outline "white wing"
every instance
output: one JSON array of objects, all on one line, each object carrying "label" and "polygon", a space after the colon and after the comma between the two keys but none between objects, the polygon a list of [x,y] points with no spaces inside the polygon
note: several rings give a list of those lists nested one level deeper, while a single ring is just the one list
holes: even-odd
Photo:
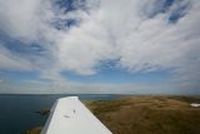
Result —
[{"label": "white wing", "polygon": [[78,98],[79,97],[67,97],[59,99],[58,99],[56,103],[52,107],[50,115],[46,123],[44,128],[41,133],[42,134],[112,134],[94,115],[90,112]]}]

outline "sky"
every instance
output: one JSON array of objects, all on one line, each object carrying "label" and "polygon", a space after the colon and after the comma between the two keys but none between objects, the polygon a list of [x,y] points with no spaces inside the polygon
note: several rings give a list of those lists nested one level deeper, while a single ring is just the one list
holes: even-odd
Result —
[{"label": "sky", "polygon": [[101,93],[146,94],[200,94],[200,12],[200,0],[5,0],[0,0],[0,93],[25,94],[66,93]]}]

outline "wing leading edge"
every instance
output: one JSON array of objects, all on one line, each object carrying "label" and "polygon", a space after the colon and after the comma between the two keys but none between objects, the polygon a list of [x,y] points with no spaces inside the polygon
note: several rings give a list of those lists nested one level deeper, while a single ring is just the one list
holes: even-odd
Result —
[{"label": "wing leading edge", "polygon": [[41,133],[42,134],[112,134],[112,132],[108,129],[91,113],[79,99],[79,98],[75,96],[73,97],[67,97],[59,99],[56,101],[52,108],[48,119]]}]

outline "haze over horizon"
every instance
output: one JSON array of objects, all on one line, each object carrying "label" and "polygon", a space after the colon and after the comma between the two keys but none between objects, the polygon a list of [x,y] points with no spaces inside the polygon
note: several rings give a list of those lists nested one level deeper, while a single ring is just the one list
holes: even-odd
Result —
[{"label": "haze over horizon", "polygon": [[0,93],[27,93],[32,94],[41,93],[108,93],[141,94],[191,94],[200,95],[200,1],[198,0],[5,0],[0,0]]}]

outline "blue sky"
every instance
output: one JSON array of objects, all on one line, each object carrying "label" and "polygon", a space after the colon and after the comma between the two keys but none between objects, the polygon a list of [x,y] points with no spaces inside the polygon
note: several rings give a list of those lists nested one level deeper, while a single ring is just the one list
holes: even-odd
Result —
[{"label": "blue sky", "polygon": [[200,21],[200,16],[198,12],[200,8],[200,2],[197,0],[154,0],[150,1],[146,0],[142,1],[136,0],[118,0],[114,1],[98,0],[24,0],[20,3],[13,0],[4,1],[0,0],[0,93],[70,93],[74,92],[79,93],[137,93],[146,94],[150,93],[188,94],[200,93],[200,69],[199,41],[200,31],[199,25]]}]

